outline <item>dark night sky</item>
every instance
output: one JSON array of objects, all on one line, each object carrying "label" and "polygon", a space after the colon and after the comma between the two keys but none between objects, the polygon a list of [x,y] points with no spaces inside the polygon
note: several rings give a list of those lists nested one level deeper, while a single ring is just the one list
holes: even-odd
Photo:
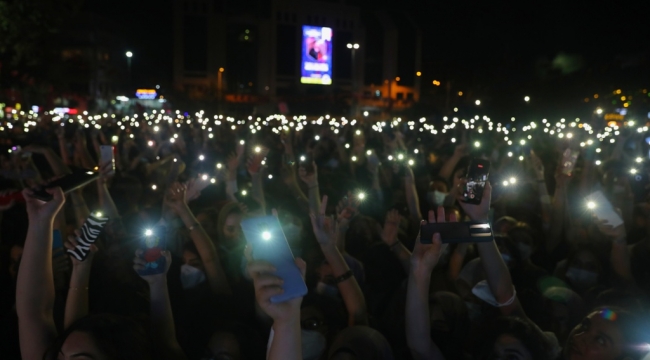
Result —
[{"label": "dark night sky", "polygon": [[[365,10],[381,6],[392,12],[400,12],[419,26],[423,35],[423,73],[433,73],[435,77],[451,79],[466,86],[476,86],[490,92],[517,93],[559,87],[576,92],[583,87],[585,92],[619,86],[647,86],[650,81],[650,28],[647,14],[641,1],[630,1],[625,3],[572,1],[514,2],[401,0],[391,3],[366,0],[346,0],[347,3],[360,5]],[[172,67],[172,0],[105,1],[86,1],[85,10],[115,20],[126,43],[135,53],[133,67],[142,81],[170,83]],[[573,74],[562,74],[560,70],[552,68],[552,61],[561,53],[582,57],[582,63]],[[265,0],[237,0],[237,4],[250,3],[252,9]],[[372,35],[372,29],[367,29],[367,36]]]}]

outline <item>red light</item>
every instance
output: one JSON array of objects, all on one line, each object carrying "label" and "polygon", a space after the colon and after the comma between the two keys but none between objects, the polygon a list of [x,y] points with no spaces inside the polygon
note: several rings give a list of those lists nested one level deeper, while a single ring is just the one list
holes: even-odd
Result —
[{"label": "red light", "polygon": [[77,109],[71,109],[73,108],[69,109],[68,114],[72,114],[73,115],[78,113]]},{"label": "red light", "polygon": [[480,168],[483,168],[483,165],[482,164],[478,164],[479,169]]}]

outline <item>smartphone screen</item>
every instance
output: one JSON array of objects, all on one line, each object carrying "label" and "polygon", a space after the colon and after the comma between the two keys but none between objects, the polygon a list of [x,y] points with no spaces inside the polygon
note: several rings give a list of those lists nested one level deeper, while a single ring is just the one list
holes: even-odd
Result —
[{"label": "smartphone screen", "polygon": [[145,269],[138,271],[139,275],[151,275],[164,273],[166,268],[166,259],[161,252],[166,249],[167,245],[166,240],[166,226],[159,225],[153,228],[145,230],[145,233],[142,239],[142,246],[143,252],[141,257],[145,262]]},{"label": "smartphone screen", "polygon": [[283,302],[307,294],[307,288],[299,269],[295,263],[294,258],[281,226],[278,220],[274,215],[247,219],[241,222],[242,231],[248,243],[252,245],[253,254],[252,255],[255,259],[267,261],[274,265],[277,270],[275,275],[283,279],[283,293],[270,298],[271,302],[276,303]]},{"label": "smartphone screen", "polygon": [[466,177],[467,183],[463,194],[464,202],[474,204],[480,204],[481,202],[485,185],[488,179],[490,164],[488,160],[474,158],[470,163]]},{"label": "smartphone screen", "polygon": [[101,163],[105,163],[109,161],[113,162],[112,163],[112,173],[114,173],[115,169],[114,147],[111,145],[101,145],[100,148],[100,159]]},{"label": "smartphone screen", "polygon": [[67,193],[85,185],[97,179],[99,175],[98,173],[90,170],[79,169],[74,171],[70,174],[68,174],[51,182],[33,189],[34,197],[43,201],[51,201],[53,196],[46,192],[45,189],[50,188],[61,187],[64,193]]}]

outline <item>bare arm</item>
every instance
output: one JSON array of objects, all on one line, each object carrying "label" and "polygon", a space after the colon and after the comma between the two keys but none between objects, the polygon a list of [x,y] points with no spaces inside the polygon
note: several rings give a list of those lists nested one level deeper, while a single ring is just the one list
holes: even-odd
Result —
[{"label": "bare arm", "polygon": [[445,179],[449,179],[453,175],[452,173],[455,167],[458,163],[468,152],[468,148],[466,143],[462,142],[462,143],[456,146],[454,153],[444,164],[439,173],[439,176]]},{"label": "bare arm", "polygon": [[[84,261],[80,262],[75,257],[70,257],[73,265],[69,288],[65,306],[64,325],[65,330],[76,321],[88,315],[89,310],[88,299],[88,288],[93,257],[97,251],[97,247],[93,244],[91,247],[89,255]],[[64,246],[69,250],[73,250],[78,244],[74,236],[70,236]],[[76,236],[81,235],[77,230]]]},{"label": "bare arm", "polygon": [[562,233],[564,226],[567,199],[566,196],[567,186],[569,178],[562,174],[561,174],[556,177],[556,187],[552,207],[552,211],[551,213],[549,231],[547,235],[546,248],[547,253],[552,253],[562,240]]},{"label": "bare arm", "polygon": [[422,215],[420,209],[418,196],[415,184],[414,177],[412,170],[410,167],[404,165],[404,170],[405,174],[404,178],[406,198],[409,210],[409,213],[413,221],[419,221],[422,219]]},{"label": "bare arm", "polygon": [[[167,359],[174,360],[187,358],[180,346],[176,337],[174,321],[168,293],[167,280],[167,272],[171,263],[171,254],[167,251],[162,251],[163,256],[166,258],[166,268],[164,273],[154,275],[140,276],[148,283],[150,292],[150,310],[151,332],[154,346],[158,351],[158,356],[163,359]],[[144,269],[146,263],[140,257],[142,250],[138,249],[134,261],[134,270],[138,271]]]},{"label": "bare arm", "polygon": [[318,175],[318,171],[316,163],[312,162],[313,169],[313,173],[308,173],[304,166],[299,166],[299,176],[303,182],[307,185],[308,189],[308,193],[309,205],[310,213],[316,213],[320,210],[321,204],[321,200],[319,190]]},{"label": "bare arm", "polygon": [[53,317],[53,309],[55,297],[52,269],[52,243],[53,221],[56,214],[61,208],[65,200],[63,193],[60,188],[47,190],[55,198],[48,202],[43,202],[32,197],[32,192],[28,189],[23,190],[23,195],[26,201],[29,223],[22,260],[18,272],[16,294],[16,307],[19,325],[19,334],[21,354],[24,359],[40,359],[57,335]]},{"label": "bare arm", "polygon": [[179,183],[174,183],[170,188],[165,199],[165,203],[180,217],[187,228],[190,229],[190,236],[198,251],[205,268],[207,279],[214,294],[228,295],[232,294],[230,287],[215,247],[209,236],[196,219],[187,204],[186,195],[186,186]]},{"label": "bare arm", "polygon": [[363,325],[368,325],[368,320],[367,309],[364,296],[355,278],[351,274],[350,270],[342,255],[336,247],[336,236],[335,222],[332,218],[323,216],[327,205],[327,196],[324,196],[321,204],[320,215],[311,214],[311,220],[314,233],[329,265],[331,266],[334,276],[339,279],[337,285],[342,297],[349,315],[348,326]]}]

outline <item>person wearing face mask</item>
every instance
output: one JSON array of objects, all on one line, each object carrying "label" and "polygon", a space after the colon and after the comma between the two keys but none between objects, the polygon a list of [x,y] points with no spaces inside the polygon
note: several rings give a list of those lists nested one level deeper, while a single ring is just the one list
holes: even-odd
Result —
[{"label": "person wearing face mask", "polygon": [[446,182],[443,178],[436,178],[431,181],[429,185],[429,189],[427,193],[427,202],[430,208],[438,208],[436,207],[444,205],[445,199],[448,195],[448,188]]},{"label": "person wearing face mask", "polygon": [[584,296],[587,291],[597,285],[603,268],[599,259],[595,254],[595,252],[585,247],[571,253],[565,261],[558,263],[555,273],[556,276],[566,281],[572,288],[576,292]]}]

